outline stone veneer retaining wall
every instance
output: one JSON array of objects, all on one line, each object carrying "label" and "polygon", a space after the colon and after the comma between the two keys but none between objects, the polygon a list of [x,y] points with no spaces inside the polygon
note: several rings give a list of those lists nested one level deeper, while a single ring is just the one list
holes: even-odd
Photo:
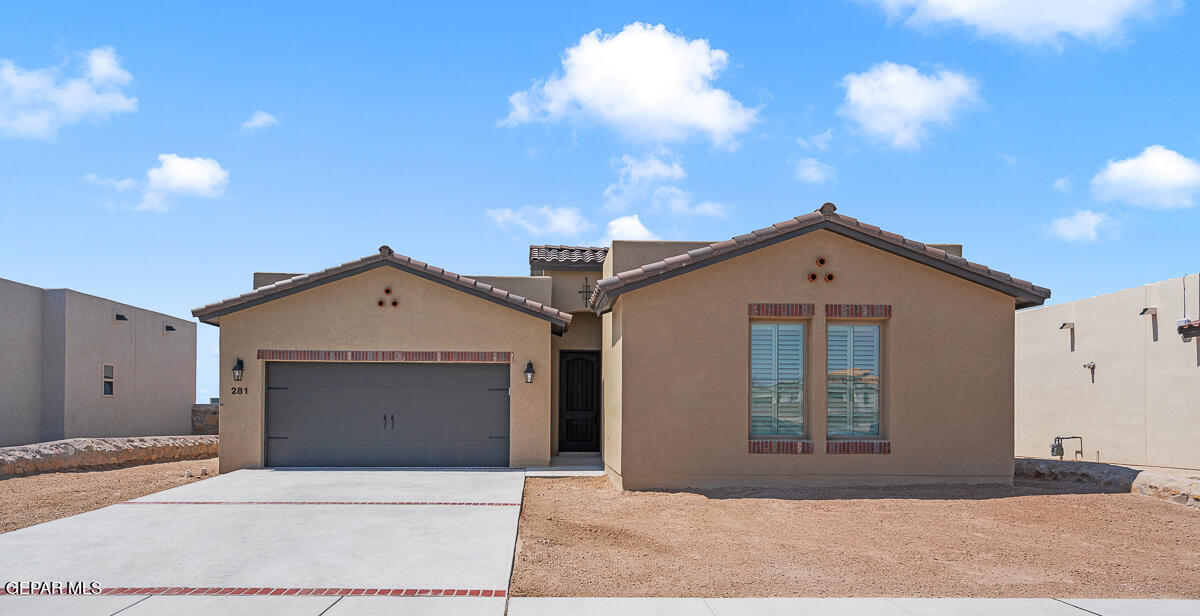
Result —
[{"label": "stone veneer retaining wall", "polygon": [[1111,464],[1026,458],[1016,458],[1014,462],[1014,477],[1095,483],[1115,490],[1128,491],[1169,501],[1173,503],[1200,508],[1200,470],[1193,474],[1172,474],[1142,470]]},{"label": "stone veneer retaining wall", "polygon": [[0,448],[0,476],[28,475],[45,472],[141,464],[166,461],[208,458],[218,455],[218,436],[157,436],[153,437],[108,438],[80,438],[46,442],[20,446]]},{"label": "stone veneer retaining wall", "polygon": [[219,432],[219,402],[214,402],[210,403],[197,403],[192,406],[192,434],[197,435],[217,435]]}]

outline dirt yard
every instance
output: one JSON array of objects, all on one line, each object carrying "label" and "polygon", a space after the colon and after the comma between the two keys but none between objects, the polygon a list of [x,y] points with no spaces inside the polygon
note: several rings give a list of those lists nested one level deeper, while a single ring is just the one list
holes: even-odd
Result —
[{"label": "dirt yard", "polygon": [[[209,478],[217,473],[218,457],[208,459],[166,462],[112,469],[45,473],[37,475],[0,479],[0,534],[28,526],[81,513],[200,480],[200,468],[208,468]],[[185,478],[185,471],[191,469],[193,478]]]},{"label": "dirt yard", "polygon": [[1200,598],[1200,511],[1139,495],[1103,493],[1097,486],[1025,480],[1012,487],[833,488],[796,490],[728,489],[687,492],[616,492],[605,477],[527,479],[511,591],[512,596],[756,596],[1157,597]]}]

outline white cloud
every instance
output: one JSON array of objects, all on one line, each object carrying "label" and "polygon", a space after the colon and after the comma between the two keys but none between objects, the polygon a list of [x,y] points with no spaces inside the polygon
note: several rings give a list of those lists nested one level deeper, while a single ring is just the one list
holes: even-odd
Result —
[{"label": "white cloud", "polygon": [[826,151],[833,138],[833,129],[829,128],[823,132],[808,138],[797,138],[796,141],[798,145],[807,149],[815,149],[818,151]]},{"label": "white cloud", "polygon": [[257,110],[251,117],[242,123],[242,127],[251,130],[264,128],[278,124],[278,120],[271,114],[261,110]]},{"label": "white cloud", "polygon": [[1067,176],[1060,177],[1053,181],[1052,186],[1056,191],[1066,193],[1072,191],[1072,177],[1069,173]]},{"label": "white cloud", "polygon": [[722,217],[726,215],[727,209],[724,204],[711,201],[695,203],[692,194],[674,186],[660,186],[655,189],[651,199],[651,208],[655,211],[666,211],[677,215]]},{"label": "white cloud", "polygon": [[613,162],[619,178],[607,187],[602,195],[605,207],[612,211],[621,211],[627,209],[633,204],[648,198],[656,184],[681,180],[686,177],[686,172],[678,161],[673,158],[669,152],[662,150],[649,154],[642,158],[636,158],[627,154],[621,156],[619,160]]},{"label": "white cloud", "polygon": [[1173,10],[1181,4],[1176,0],[1027,0],[877,0],[892,18],[903,19],[907,25],[920,27],[939,22],[953,23],[971,28],[983,35],[1006,37],[1025,44],[1060,44],[1064,35],[1084,40],[1104,42],[1120,38],[1129,22]]},{"label": "white cloud", "polygon": [[939,69],[936,74],[924,75],[912,66],[884,62],[873,66],[868,72],[845,75],[842,83],[846,90],[845,100],[838,113],[857,123],[860,129],[869,136],[887,141],[894,147],[916,149],[927,134],[926,126],[932,124],[950,124],[955,114],[967,105],[978,100],[978,83],[967,75]]},{"label": "white cloud", "polygon": [[714,87],[713,82],[728,65],[729,53],[711,47],[707,40],[686,38],[668,31],[665,26],[631,23],[618,34],[606,34],[597,29],[583,36],[577,45],[569,48],[562,55],[562,72],[510,96],[510,113],[500,124],[507,125],[575,119],[598,120],[614,128],[627,138],[640,141],[665,142],[682,140],[694,133],[705,134],[714,144],[732,146],[736,137],[757,121],[757,110],[745,107],[728,92]]},{"label": "white cloud", "polygon": [[6,59],[0,60],[0,134],[12,137],[47,139],[54,137],[62,126],[88,120],[100,122],[117,113],[128,113],[137,110],[137,99],[125,95],[120,88],[132,81],[132,75],[122,68],[113,47],[102,47],[88,51],[76,77],[63,78],[59,67],[26,70]]},{"label": "white cloud", "polygon": [[636,213],[611,220],[607,225],[606,237],[601,243],[605,245],[611,244],[612,240],[656,240],[660,238],[643,225]]},{"label": "white cloud", "polygon": [[1017,166],[1018,162],[1017,158],[1011,155],[1004,153],[999,153],[998,158],[1008,166]]},{"label": "white cloud", "polygon": [[215,160],[201,157],[189,158],[171,154],[160,154],[158,166],[147,169],[145,182],[128,179],[117,180],[99,177],[96,173],[87,173],[81,178],[87,182],[122,192],[139,188],[143,189],[142,200],[133,208],[139,210],[167,211],[168,207],[167,199],[174,195],[185,195],[214,198],[222,195],[228,183],[229,173]]},{"label": "white cloud", "polygon": [[1050,227],[1052,233],[1062,239],[1069,241],[1095,241],[1097,237],[1097,228],[1108,220],[1108,215],[1084,209],[1076,211],[1073,215],[1059,218],[1052,221]]},{"label": "white cloud", "polygon": [[1194,205],[1196,196],[1200,193],[1200,163],[1160,145],[1150,145],[1138,156],[1120,160],[1110,160],[1107,165],[1091,179],[1092,194],[1101,201],[1122,201],[1133,205],[1151,208],[1186,208]]},{"label": "white cloud", "polygon": [[509,208],[487,210],[487,214],[502,228],[518,227],[533,235],[575,235],[591,226],[577,208],[563,207],[554,207],[546,205],[540,207],[526,206],[516,210]]},{"label": "white cloud", "polygon": [[117,192],[123,192],[137,188],[138,182],[133,179],[123,179],[119,180],[107,178],[102,178],[94,173],[88,173],[81,177],[85,181],[100,186],[107,187]]},{"label": "white cloud", "polygon": [[820,184],[836,179],[836,171],[835,167],[821,162],[814,158],[806,158],[799,161],[796,166],[796,175],[798,179],[807,183]]}]

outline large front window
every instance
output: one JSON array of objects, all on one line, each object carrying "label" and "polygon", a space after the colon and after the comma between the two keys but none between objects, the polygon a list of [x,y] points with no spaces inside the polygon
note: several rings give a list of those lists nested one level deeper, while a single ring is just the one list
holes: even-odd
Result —
[{"label": "large front window", "polygon": [[751,323],[750,415],[751,437],[804,437],[804,325],[800,323]]},{"label": "large front window", "polygon": [[827,434],[831,437],[880,437],[880,326],[876,324],[831,324],[827,325]]}]

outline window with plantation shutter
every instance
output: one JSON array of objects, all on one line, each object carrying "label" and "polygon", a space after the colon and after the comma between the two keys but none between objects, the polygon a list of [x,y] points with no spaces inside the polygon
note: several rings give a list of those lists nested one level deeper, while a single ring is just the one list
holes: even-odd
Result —
[{"label": "window with plantation shutter", "polygon": [[751,323],[750,407],[751,437],[800,437],[805,435],[803,402],[804,392],[804,325],[799,323]]},{"label": "window with plantation shutter", "polygon": [[879,366],[880,344],[880,326],[872,324],[828,324],[827,329],[827,435],[833,437],[880,436],[880,373]]}]

